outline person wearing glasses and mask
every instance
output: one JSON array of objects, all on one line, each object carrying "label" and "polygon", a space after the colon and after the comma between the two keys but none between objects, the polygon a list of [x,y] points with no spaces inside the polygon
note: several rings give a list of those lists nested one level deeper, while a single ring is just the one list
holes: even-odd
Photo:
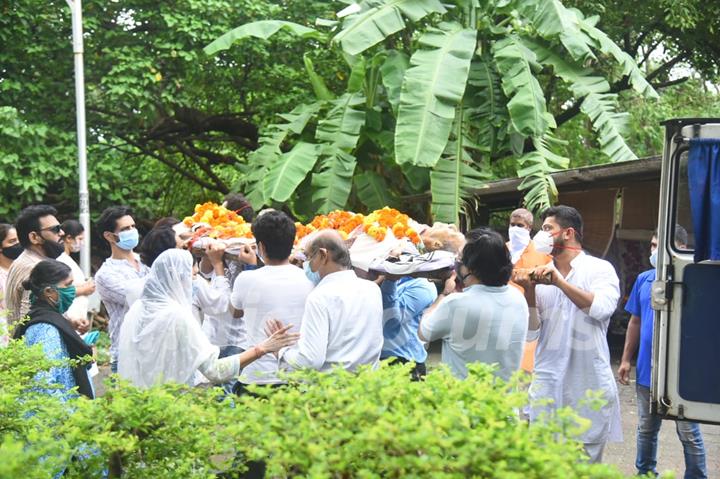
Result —
[{"label": "person wearing glasses and mask", "polygon": [[78,329],[81,334],[87,331],[90,325],[87,317],[88,307],[88,296],[92,294],[95,290],[95,285],[93,281],[86,278],[81,268],[78,264],[70,255],[79,252],[84,241],[84,229],[78,220],[65,220],[61,226],[64,233],[63,240],[64,252],[56,259],[70,267],[74,278],[73,283],[76,288],[76,295],[75,299],[65,315],[74,324],[81,324],[86,326]]},{"label": "person wearing glasses and mask", "polygon": [[126,299],[129,285],[135,284],[133,280],[147,276],[149,268],[140,261],[140,256],[133,251],[139,243],[139,234],[136,228],[131,209],[126,206],[113,206],[104,210],[97,223],[97,229],[111,248],[111,256],[107,258],[97,272],[95,277],[96,287],[99,295],[107,310],[109,317],[109,333],[111,341],[110,351],[112,372],[117,372],[119,339],[120,329],[123,319],[129,308]]},{"label": "person wearing glasses and mask", "polygon": [[30,309],[30,293],[23,288],[23,282],[27,280],[36,264],[45,259],[56,259],[64,252],[64,247],[61,242],[63,232],[60,224],[56,217],[57,212],[54,207],[47,205],[32,205],[23,209],[16,220],[15,226],[20,245],[25,249],[12,264],[9,269],[6,285],[6,304],[9,311],[8,321],[11,325],[25,317]]},{"label": "person wearing glasses and mask", "polygon": [[[32,305],[28,314],[29,320],[19,324],[14,333],[15,339],[23,339],[28,346],[40,344],[48,360],[76,360],[92,355],[92,348],[84,342],[63,315],[71,305],[75,297],[75,289],[71,270],[67,265],[54,260],[42,260],[36,264],[23,286],[29,292]],[[87,364],[64,364],[39,373],[35,379],[48,394],[58,396],[63,400],[68,398],[73,388],[77,387],[79,393],[93,400],[94,394],[91,380],[88,374]]]}]

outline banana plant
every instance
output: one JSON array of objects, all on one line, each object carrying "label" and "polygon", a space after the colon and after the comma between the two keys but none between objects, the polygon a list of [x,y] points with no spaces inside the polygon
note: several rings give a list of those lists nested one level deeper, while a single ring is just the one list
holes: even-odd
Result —
[{"label": "banana plant", "polygon": [[[232,30],[205,48],[212,55],[250,37],[266,41],[276,34],[288,34],[307,39],[309,49],[337,49],[343,54],[350,72],[345,92],[329,90],[306,55],[307,77],[318,101],[300,106],[263,131],[260,148],[250,156],[242,184],[256,205],[289,200],[300,194],[312,194],[311,206],[321,213],[353,204],[371,208],[417,196],[417,186],[430,191],[432,219],[457,223],[467,201],[492,175],[493,163],[510,158],[514,162],[526,206],[537,211],[550,205],[558,198],[551,174],[568,167],[569,161],[562,153],[563,144],[555,138],[556,116],[566,104],[578,103],[580,112],[590,119],[602,153],[612,162],[636,158],[623,138],[627,115],[616,111],[617,97],[611,86],[623,78],[636,94],[657,97],[632,58],[597,27],[598,17],[585,17],[580,11],[565,7],[560,0],[362,0],[340,9],[336,19],[317,19],[314,27],[275,20],[250,23]],[[553,107],[546,99],[549,83],[563,84],[563,101]]]}]

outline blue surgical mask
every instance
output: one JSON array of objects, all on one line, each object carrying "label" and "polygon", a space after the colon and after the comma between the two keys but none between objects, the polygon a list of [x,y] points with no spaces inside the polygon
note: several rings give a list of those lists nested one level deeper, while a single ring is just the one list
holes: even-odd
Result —
[{"label": "blue surgical mask", "polygon": [[649,258],[650,263],[653,268],[657,268],[657,249],[653,251],[652,252]]},{"label": "blue surgical mask", "polygon": [[313,272],[310,267],[309,262],[310,261],[305,261],[303,265],[303,267],[306,277],[315,285],[316,285],[320,282],[321,278],[319,272]]},{"label": "blue surgical mask", "polygon": [[139,240],[139,233],[137,229],[133,227],[133,229],[119,232],[118,237],[117,246],[122,249],[126,251],[130,251],[134,249],[138,244]]}]

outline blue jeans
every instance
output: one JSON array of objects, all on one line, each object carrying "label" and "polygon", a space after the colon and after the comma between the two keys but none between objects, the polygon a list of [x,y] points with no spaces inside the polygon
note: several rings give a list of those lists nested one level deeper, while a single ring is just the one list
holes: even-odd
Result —
[{"label": "blue jeans", "polygon": [[[658,435],[663,419],[650,413],[650,388],[638,384],[636,385],[638,408],[638,417],[636,467],[639,474],[651,473],[656,475]],[[698,423],[683,421],[675,421],[678,436],[683,446],[686,469],[684,479],[707,478],[706,457],[703,440]]]}]

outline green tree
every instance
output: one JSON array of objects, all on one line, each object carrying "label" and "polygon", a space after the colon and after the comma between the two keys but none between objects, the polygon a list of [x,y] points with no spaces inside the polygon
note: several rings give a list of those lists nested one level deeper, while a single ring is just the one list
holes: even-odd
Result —
[{"label": "green tree", "polygon": [[[148,216],[168,212],[188,213],[195,201],[230,191],[248,152],[257,148],[258,129],[276,114],[310,98],[309,84],[303,71],[302,44],[290,36],[282,45],[250,45],[220,59],[207,57],[201,47],[236,24],[282,14],[300,22],[326,12],[325,2],[281,2],[249,0],[180,0],[168,2],[133,0],[118,2],[84,0],[85,64],[91,199],[94,209],[109,203],[130,202]],[[0,106],[12,107],[0,112],[0,159],[3,163],[0,191],[5,199],[0,215],[12,217],[22,205],[42,200],[58,204],[66,211],[73,211],[76,203],[74,87],[69,10],[64,0],[18,0],[0,5]],[[326,77],[333,71],[333,56],[315,63]]]},{"label": "green tree", "polygon": [[314,30],[285,21],[265,21],[245,24],[223,35],[205,49],[209,54],[229,49],[234,42],[251,37],[266,39],[279,30],[316,42],[319,37],[343,52],[349,72],[344,90],[328,88],[307,61],[306,68],[314,87],[316,102],[302,104],[263,131],[259,148],[249,157],[249,174],[241,180],[256,205],[293,200],[295,212],[328,211],[344,204],[370,208],[385,202],[398,202],[430,186],[433,218],[457,223],[466,198],[492,174],[492,162],[511,156],[515,171],[521,177],[527,206],[537,209],[550,205],[557,193],[549,173],[567,167],[568,159],[558,154],[558,141],[553,134],[557,123],[545,95],[549,84],[562,83],[569,96],[565,102],[576,100],[596,131],[601,151],[613,162],[634,158],[623,137],[627,116],[616,112],[617,95],[611,91],[611,83],[622,80],[639,95],[657,97],[632,58],[596,26],[598,19],[567,8],[559,1],[488,1],[457,0],[448,6],[435,0],[366,0],[338,13],[341,22],[319,19],[318,24],[333,29]]}]

